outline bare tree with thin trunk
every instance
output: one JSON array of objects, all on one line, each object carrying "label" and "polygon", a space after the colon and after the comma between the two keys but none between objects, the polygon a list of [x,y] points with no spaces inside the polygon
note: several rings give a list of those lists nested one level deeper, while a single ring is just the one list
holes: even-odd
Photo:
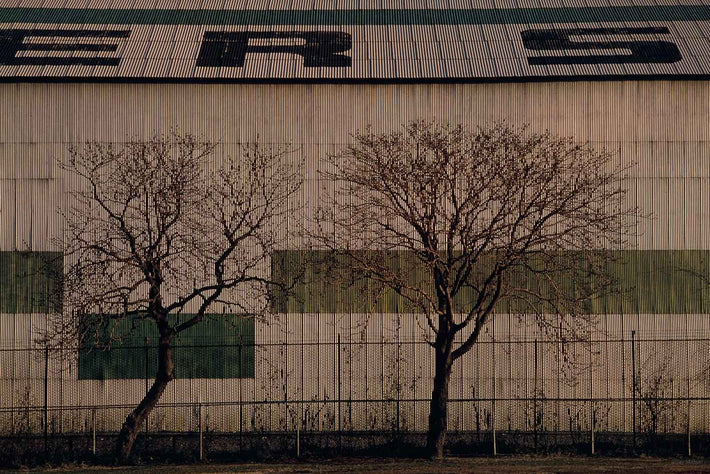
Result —
[{"label": "bare tree with thin trunk", "polygon": [[223,157],[217,144],[188,135],[173,132],[169,135],[117,144],[93,142],[71,150],[67,159],[60,163],[70,184],[62,245],[66,254],[63,284],[64,310],[50,321],[45,337],[48,342],[91,345],[110,342],[117,322],[127,318],[138,318],[154,323],[159,334],[156,376],[150,390],[124,421],[117,443],[117,457],[123,461],[129,457],[138,431],[174,376],[172,349],[176,337],[182,332],[202,322],[208,313],[234,313],[258,317],[267,315],[270,286],[269,255],[283,236],[286,215],[295,211],[289,202],[302,184],[301,161],[294,161],[290,149],[250,144],[242,145],[238,157]]},{"label": "bare tree with thin trunk", "polygon": [[319,232],[316,238],[322,248],[330,249],[330,276],[339,268],[393,291],[426,320],[425,332],[436,357],[426,446],[433,457],[443,457],[447,418],[448,387],[453,363],[471,350],[496,311],[534,314],[541,327],[561,338],[578,337],[588,327],[591,317],[584,315],[584,303],[612,287],[607,264],[612,255],[608,250],[620,248],[630,230],[629,223],[638,210],[623,205],[625,191],[621,185],[624,170],[614,165],[612,156],[566,138],[514,128],[501,124],[469,131],[465,127],[415,121],[392,133],[357,132],[349,146],[330,158],[327,169],[321,172],[325,197],[317,214]]}]

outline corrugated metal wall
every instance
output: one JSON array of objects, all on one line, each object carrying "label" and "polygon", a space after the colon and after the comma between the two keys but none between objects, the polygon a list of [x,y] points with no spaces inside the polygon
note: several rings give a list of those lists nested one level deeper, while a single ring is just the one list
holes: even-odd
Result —
[{"label": "corrugated metal wall", "polygon": [[[254,140],[295,146],[295,158],[305,160],[306,183],[299,198],[307,214],[318,204],[319,186],[316,173],[322,158],[348,142],[350,133],[371,124],[375,131],[388,131],[411,119],[422,117],[473,125],[502,120],[587,141],[616,153],[618,161],[630,168],[629,200],[655,216],[638,222],[638,235],[627,250],[710,250],[710,82],[627,81],[505,84],[369,85],[1,84],[0,98],[0,250],[59,251],[52,240],[61,234],[62,224],[57,212],[73,179],[56,168],[55,159],[66,155],[69,145],[91,140],[120,142],[128,137],[146,137],[173,127],[222,143],[219,153],[237,154],[237,143]],[[544,339],[529,319],[500,314],[476,349],[457,363],[451,381],[451,429],[486,429],[494,420],[499,429],[530,429],[531,423],[551,429],[588,429],[593,409],[599,425],[613,431],[631,430],[633,379],[641,396],[654,374],[669,374],[662,394],[675,399],[693,398],[690,414],[692,430],[710,430],[707,369],[710,356],[710,318],[705,314],[675,314],[603,314],[592,342],[563,345]],[[289,429],[298,419],[317,429],[389,429],[395,424],[411,430],[425,429],[432,375],[431,354],[414,315],[349,313],[282,313],[269,323],[255,322],[254,378],[238,379],[177,379],[160,400],[164,405],[198,403],[227,404],[209,407],[210,429]],[[33,333],[45,323],[43,313],[0,313],[0,408],[43,407],[45,362],[44,352],[33,348]],[[49,358],[48,403],[50,407],[136,404],[145,391],[146,380],[79,380],[75,354],[68,350],[63,358]],[[157,429],[195,429],[193,407],[164,407],[150,419]],[[41,412],[0,411],[0,430],[40,430]],[[89,410],[51,414],[52,430],[70,431],[86,429]],[[676,400],[667,430],[684,430],[688,419],[687,408]],[[99,422],[104,429],[116,429],[126,409],[101,410]],[[282,247],[298,250],[300,242],[288,241]],[[492,399],[497,399],[495,417],[491,417]],[[239,407],[238,402],[259,402]]]}]

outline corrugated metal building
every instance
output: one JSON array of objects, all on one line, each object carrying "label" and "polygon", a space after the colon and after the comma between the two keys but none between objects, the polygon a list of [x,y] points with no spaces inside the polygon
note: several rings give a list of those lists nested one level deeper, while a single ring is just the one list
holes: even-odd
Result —
[{"label": "corrugated metal building", "polygon": [[[454,369],[449,426],[454,430],[508,429],[589,430],[593,410],[597,430],[632,431],[639,397],[655,374],[669,375],[662,394],[674,400],[664,430],[710,430],[707,366],[710,361],[710,290],[682,269],[708,270],[710,252],[710,4],[707,0],[509,1],[490,4],[476,0],[398,0],[242,0],[148,0],[5,0],[0,2],[0,363],[0,431],[41,430],[45,412],[19,409],[44,407],[46,369],[47,404],[52,409],[47,418],[50,431],[86,430],[91,407],[98,406],[100,427],[115,430],[127,411],[119,405],[135,405],[144,394],[152,353],[141,332],[121,351],[46,359],[33,343],[33,334],[43,326],[48,308],[41,298],[54,284],[31,271],[39,258],[60,250],[55,242],[63,227],[56,208],[64,205],[70,179],[55,164],[71,145],[88,141],[122,142],[128,137],[148,137],[172,127],[221,142],[221,153],[234,154],[242,142],[292,143],[307,166],[302,198],[307,213],[317,205],[317,170],[322,158],[348,142],[350,133],[371,124],[375,131],[390,130],[409,120],[422,117],[473,125],[502,120],[567,136],[614,151],[620,164],[630,165],[629,199],[655,217],[639,221],[624,274],[632,296],[600,306],[600,326],[591,343],[571,344],[566,359],[558,342],[546,340],[525,317],[499,314],[482,343]],[[236,326],[213,322],[182,341],[176,365],[178,379],[170,384],[149,424],[156,429],[185,430],[194,428],[193,403],[208,404],[211,430],[285,430],[302,421],[311,429],[425,429],[433,363],[414,314],[402,314],[385,303],[367,313],[352,294],[337,300],[316,298],[283,307],[271,325],[256,321]],[[283,248],[298,251],[297,242],[286,242]]]}]

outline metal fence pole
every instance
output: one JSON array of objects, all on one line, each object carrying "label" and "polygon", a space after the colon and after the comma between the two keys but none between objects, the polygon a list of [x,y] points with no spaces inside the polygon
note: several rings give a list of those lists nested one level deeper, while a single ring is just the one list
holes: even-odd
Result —
[{"label": "metal fence pole", "polygon": [[591,401],[591,454],[594,455],[595,453],[595,422],[594,401]]},{"label": "metal fence pole", "polygon": [[[624,332],[622,329],[620,338],[621,352],[621,361],[620,359],[621,367],[621,385],[622,395],[625,399],[626,395],[626,377],[625,373],[626,367],[626,357],[625,348],[626,342],[624,338]],[[621,412],[622,432],[626,432],[627,425],[626,422],[627,405],[625,400],[621,402]]]},{"label": "metal fence pole", "polygon": [[[147,396],[149,389],[149,338],[145,336],[144,340],[145,344],[144,351],[145,375],[145,393]],[[148,435],[148,427],[149,421],[146,415],[145,424],[145,434]]]},{"label": "metal fence pole", "polygon": [[491,422],[493,451],[493,455],[497,456],[496,424],[496,372],[495,329],[495,318],[492,318],[493,322],[492,323],[492,387],[491,410]]},{"label": "metal fence pole", "polygon": [[690,399],[688,399],[687,406],[687,453],[689,457],[692,456],[691,447],[691,423],[690,425],[691,417],[690,419],[691,413],[691,403]]},{"label": "metal fence pole", "polygon": [[96,453],[96,408],[92,408],[91,414],[92,434],[92,453],[95,457]]},{"label": "metal fence pole", "polygon": [[240,377],[239,382],[239,449],[241,454],[243,450],[243,389],[244,371],[243,348],[243,341],[240,337],[239,348],[239,373]]},{"label": "metal fence pole", "polygon": [[202,414],[202,404],[198,402],[198,422],[199,444],[199,460],[202,461],[204,457],[203,446],[203,437]]},{"label": "metal fence pole", "polygon": [[48,346],[45,346],[44,357],[44,451],[46,457],[48,453],[48,370],[49,350]]},{"label": "metal fence pole", "polygon": [[690,398],[691,394],[690,383],[690,344],[688,326],[688,318],[685,318],[686,360],[686,386],[687,408],[687,453],[689,457],[692,456],[691,447],[691,402]]},{"label": "metal fence pole", "polygon": [[538,404],[537,406],[538,398],[538,342],[537,337],[534,341],[534,370],[533,377],[534,375],[533,386],[533,421],[534,449],[536,453],[538,449]]},{"label": "metal fence pole", "polygon": [[636,331],[631,330],[631,335],[631,404],[631,420],[633,435],[633,439],[634,449],[636,449]]},{"label": "metal fence pole", "polygon": [[590,432],[591,450],[591,454],[594,455],[595,453],[595,422],[594,399],[593,356],[591,334],[590,332],[589,353],[589,378],[590,400]]},{"label": "metal fence pole", "polygon": [[337,396],[338,400],[337,404],[338,416],[338,446],[339,450],[342,450],[342,414],[341,399],[342,401],[341,392],[341,339],[339,333],[337,336]]},{"label": "metal fence pole", "polygon": [[[401,414],[400,409],[402,394],[400,374],[401,370],[400,364],[401,360],[401,351],[400,328],[401,325],[398,318],[397,332],[396,353],[397,386],[396,387],[397,398],[396,405],[396,429],[399,434],[401,430]],[[463,367],[463,363],[460,363],[460,366]]]}]

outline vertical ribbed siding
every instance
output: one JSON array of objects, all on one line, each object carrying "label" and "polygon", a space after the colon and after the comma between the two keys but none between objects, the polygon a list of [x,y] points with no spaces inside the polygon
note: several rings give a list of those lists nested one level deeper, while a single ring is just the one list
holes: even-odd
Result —
[{"label": "vertical ribbed siding", "polygon": [[[61,234],[61,221],[53,210],[64,203],[63,191],[75,185],[75,180],[57,170],[53,159],[66,155],[68,145],[88,140],[121,141],[128,136],[145,137],[174,126],[222,143],[219,154],[238,154],[238,143],[256,139],[273,144],[291,144],[305,164],[305,186],[292,205],[304,211],[288,217],[290,224],[300,223],[318,205],[321,188],[317,173],[322,157],[347,144],[351,132],[371,124],[375,131],[390,130],[417,116],[477,125],[499,119],[585,140],[616,153],[619,164],[637,164],[628,171],[629,202],[655,215],[638,223],[638,236],[627,248],[645,250],[710,250],[708,194],[710,187],[710,87],[707,82],[630,82],[461,85],[239,85],[3,84],[0,88],[0,134],[1,250],[56,250],[51,240]],[[399,404],[399,423],[411,430],[425,429],[432,375],[431,350],[423,341],[421,317],[409,314],[336,312],[279,314],[270,324],[255,322],[255,377],[247,380],[179,379],[169,385],[162,403],[264,401],[275,403],[243,407],[241,426],[245,429],[292,429],[294,421],[306,418],[316,429],[390,429],[397,420],[396,399],[411,400]],[[565,348],[577,356],[573,365],[556,357],[562,347],[538,334],[531,318],[501,315],[495,320],[495,363],[492,332],[455,366],[450,395],[467,402],[451,403],[451,429],[489,429],[493,382],[497,399],[514,399],[496,405],[497,428],[530,429],[534,393],[565,399],[621,399],[631,397],[631,330],[636,331],[638,371],[643,381],[667,363],[675,394],[686,395],[686,377],[692,377],[691,396],[708,396],[701,377],[707,362],[707,340],[667,341],[662,339],[708,338],[708,315],[684,305],[681,291],[669,311],[689,314],[650,314],[642,312],[603,315],[589,354],[589,345],[573,344]],[[35,330],[43,326],[44,314],[0,314],[1,373],[0,396],[2,407],[42,404],[44,363],[42,352],[31,351]],[[50,362],[50,406],[136,404],[145,389],[144,379],[95,381],[78,380],[75,355],[70,354],[63,360]],[[553,429],[588,428],[589,407],[581,401],[546,402],[542,422]],[[150,423],[165,429],[195,429],[192,409],[162,408]],[[611,430],[631,430],[631,402],[606,402],[609,414],[601,422]],[[235,407],[210,408],[211,429],[235,431]],[[89,412],[82,412],[79,420],[67,413],[61,420],[61,431],[82,430]],[[125,411],[117,410],[100,414],[104,429],[115,429]],[[692,429],[710,429],[701,407],[694,407]],[[302,241],[286,241],[282,247],[291,251],[305,246]],[[538,374],[535,378],[535,338],[538,342]],[[593,361],[591,382],[587,365],[590,357]],[[648,358],[669,355],[668,360]],[[684,429],[678,420],[674,429]]]}]

